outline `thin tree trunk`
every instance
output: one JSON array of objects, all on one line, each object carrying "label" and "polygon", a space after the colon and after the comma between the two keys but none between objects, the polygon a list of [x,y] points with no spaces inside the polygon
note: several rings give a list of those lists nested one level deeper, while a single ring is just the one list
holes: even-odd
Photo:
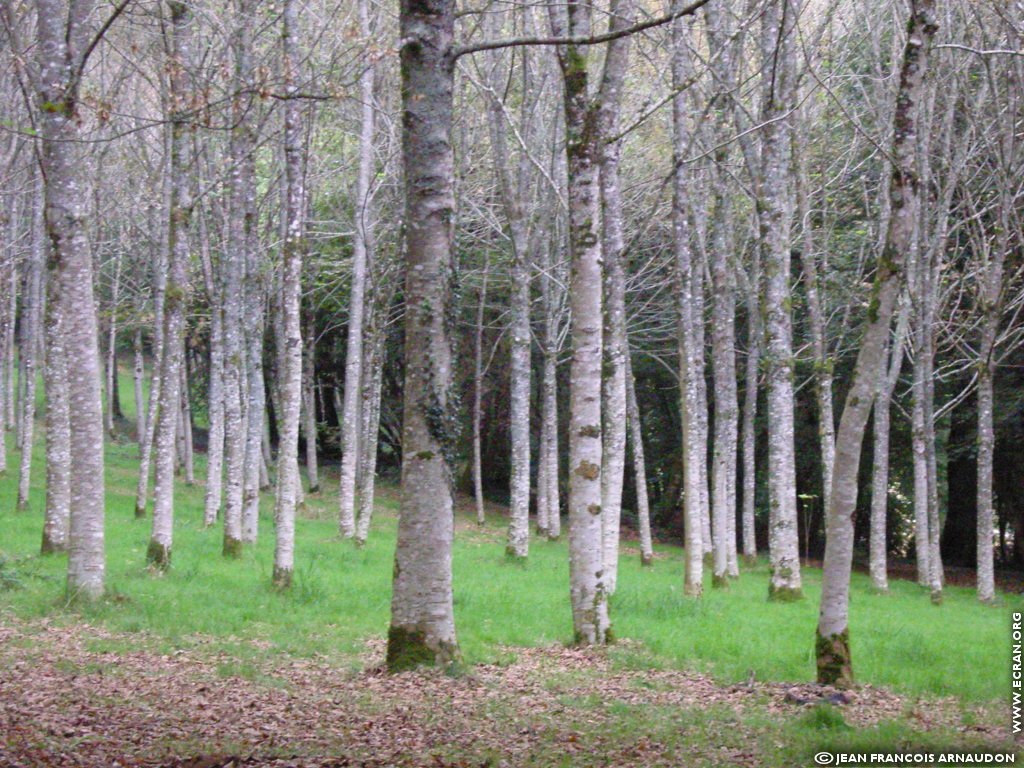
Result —
[{"label": "thin tree trunk", "polygon": [[394,567],[391,620],[388,638],[387,666],[393,672],[421,664],[446,664],[458,656],[453,610],[451,555],[453,535],[452,477],[456,432],[452,387],[451,303],[455,280],[453,260],[454,216],[454,160],[451,142],[454,66],[452,55],[454,32],[454,2],[450,0],[401,0],[400,24],[405,196],[406,246],[405,323],[406,327],[402,454],[401,505]]},{"label": "thin tree trunk", "polygon": [[376,295],[376,303],[370,319],[371,330],[367,337],[364,353],[364,376],[361,411],[363,415],[363,432],[360,442],[362,456],[357,489],[359,503],[357,520],[356,545],[364,545],[368,538],[374,505],[377,453],[380,419],[380,408],[383,374],[385,330],[388,309],[393,295],[393,287]]},{"label": "thin tree trunk", "polygon": [[627,411],[630,441],[633,454],[640,550],[642,566],[653,566],[653,548],[646,474],[645,456],[643,444],[642,423],[635,390],[635,384],[630,355],[625,356],[626,377]]},{"label": "thin tree trunk", "polygon": [[232,48],[235,68],[234,77],[236,93],[232,106],[233,127],[230,148],[232,166],[229,179],[231,204],[224,268],[224,327],[225,455],[224,556],[237,557],[241,554],[246,460],[246,421],[243,410],[243,396],[245,389],[243,316],[241,279],[246,267],[251,232],[254,227],[254,189],[252,169],[253,132],[248,101],[243,95],[252,77],[252,65],[250,53],[253,18],[253,0],[236,0]]},{"label": "thin tree trunk", "polygon": [[[284,343],[278,401],[279,409],[279,438],[275,508],[276,540],[272,582],[278,589],[291,587],[294,565],[296,490],[300,483],[298,472],[298,440],[302,394],[303,352],[301,332],[301,283],[305,242],[304,229],[305,193],[303,176],[301,102],[292,97],[286,102],[284,118],[284,152],[286,187],[286,233],[283,246],[281,284],[281,309]],[[286,94],[292,96],[298,89],[299,47],[296,39],[298,11],[294,0],[284,0],[282,19],[283,76]]]},{"label": "thin tree trunk", "polygon": [[67,551],[68,546],[68,531],[71,501],[71,476],[70,415],[68,395],[67,364],[63,323],[57,272],[50,268],[47,278],[46,320],[44,326],[46,346],[45,364],[43,372],[45,393],[46,425],[46,507],[41,549],[42,554]]},{"label": "thin tree trunk", "polygon": [[[690,187],[686,169],[682,164],[690,138],[690,127],[685,94],[677,93],[673,100],[673,159],[678,168],[673,180],[672,216],[675,278],[676,282],[680,393],[680,402],[682,418],[683,494],[685,537],[685,595],[699,598],[703,592],[703,558],[705,546],[701,486],[705,474],[702,469],[707,459],[698,424],[700,401],[699,379],[703,379],[703,368],[697,364],[704,354],[698,355],[694,305],[695,261],[691,241],[691,230],[686,208]],[[680,91],[690,77],[689,45],[691,33],[689,22],[678,18],[673,24],[672,80],[674,89]]]},{"label": "thin tree trunk", "polygon": [[768,396],[769,455],[768,460],[769,510],[769,551],[772,568],[769,597],[775,600],[794,600],[802,597],[796,500],[793,369],[790,269],[790,218],[791,121],[788,114],[796,102],[795,50],[796,42],[796,20],[800,10],[800,0],[774,0],[766,6],[762,31],[762,59],[765,63],[762,103],[762,145],[760,194],[757,202],[763,258],[763,278]]},{"label": "thin tree trunk", "polygon": [[32,222],[32,250],[26,266],[26,276],[22,312],[22,333],[19,351],[24,376],[23,399],[20,405],[21,415],[21,430],[19,434],[21,445],[18,491],[16,507],[19,511],[28,510],[29,501],[34,434],[39,325],[42,308],[42,283],[44,263],[46,256],[46,235],[44,219],[44,195],[42,181],[38,180],[34,196]]},{"label": "thin tree trunk", "polygon": [[[736,519],[737,434],[739,413],[735,351],[735,269],[733,263],[732,210],[730,192],[724,170],[728,164],[729,146],[724,142],[715,152],[714,187],[714,208],[711,224],[711,277],[714,297],[712,315],[712,355],[715,407],[712,478],[713,566],[713,586],[726,587],[728,576],[738,576],[735,523]],[[705,10],[708,29],[709,51],[718,57],[716,78],[722,102],[717,111],[715,137],[725,136],[728,129],[728,93],[732,88],[732,73],[730,31],[728,27],[728,5]]]},{"label": "thin tree trunk", "polygon": [[909,315],[906,307],[900,311],[895,333],[891,341],[887,340],[883,356],[888,358],[888,365],[881,368],[879,378],[879,386],[873,411],[874,424],[873,429],[874,450],[873,455],[872,486],[869,551],[869,570],[873,587],[881,593],[888,592],[887,565],[887,517],[889,482],[890,419],[892,395],[899,377],[902,362],[904,341]]},{"label": "thin tree trunk", "polygon": [[191,144],[186,117],[191,86],[188,69],[191,58],[192,34],[192,16],[189,6],[180,0],[168,0],[171,28],[171,45],[168,69],[170,76],[167,108],[171,126],[170,164],[171,192],[169,215],[169,255],[163,317],[163,353],[159,362],[161,383],[155,435],[154,502],[151,538],[147,552],[147,563],[158,570],[165,570],[170,566],[173,538],[174,502],[174,459],[176,435],[182,415],[181,404],[185,317],[189,291],[188,268],[190,251],[189,234],[192,205],[188,173],[191,163]]},{"label": "thin tree trunk", "polygon": [[142,330],[140,326],[137,327],[133,336],[133,375],[134,397],[136,416],[136,439],[141,448],[141,444],[145,437],[146,427],[145,400],[143,391],[144,381],[144,360]]},{"label": "thin tree trunk", "polygon": [[478,299],[474,340],[474,369],[473,390],[474,394],[472,419],[473,443],[473,462],[472,469],[477,518],[477,523],[482,526],[486,521],[482,482],[481,453],[482,449],[481,430],[483,383],[483,326],[489,274],[489,252],[485,251],[485,258],[480,291]]},{"label": "thin tree trunk", "polygon": [[[360,124],[359,157],[356,185],[355,237],[353,243],[353,261],[345,367],[345,375],[341,443],[342,454],[339,495],[339,529],[343,538],[352,538],[356,533],[356,476],[361,457],[359,441],[362,424],[360,412],[363,365],[362,355],[367,266],[373,260],[375,246],[371,182],[374,170],[374,66],[364,67],[360,79],[361,120]],[[370,40],[369,0],[359,0],[360,32],[365,39]]]},{"label": "thin tree trunk", "polygon": [[[600,184],[605,303],[604,312],[604,365],[602,384],[602,440],[601,494],[604,586],[609,595],[614,593],[617,583],[620,528],[625,465],[627,418],[626,372],[628,351],[626,328],[624,243],[622,204],[618,170],[621,148],[621,142],[602,142],[600,153]],[[601,138],[618,134],[622,92],[628,64],[630,36],[610,43],[606,54],[598,98],[598,131]],[[633,23],[635,8],[634,0],[614,0],[610,8],[612,30],[627,28]]]},{"label": "thin tree trunk", "polygon": [[112,439],[116,437],[115,424],[115,417],[120,411],[118,399],[117,362],[116,348],[117,336],[117,314],[118,310],[122,263],[122,252],[119,248],[115,260],[115,271],[112,289],[110,316],[108,322],[107,354],[106,369],[106,393],[107,397],[105,410],[106,430]]},{"label": "thin tree trunk", "polygon": [[551,245],[545,249],[544,273],[541,283],[542,297],[545,312],[544,329],[543,368],[541,386],[541,408],[542,430],[547,434],[543,443],[544,449],[539,458],[544,470],[545,494],[544,498],[546,506],[543,516],[546,527],[546,534],[549,540],[557,540],[561,532],[561,517],[559,471],[557,377],[558,327],[557,308],[560,302],[556,295],[557,287],[549,272],[553,269],[550,256]]},{"label": "thin tree trunk", "polygon": [[917,215],[919,184],[915,163],[919,106],[928,67],[928,50],[937,28],[934,0],[912,0],[907,43],[905,48],[894,117],[893,164],[890,193],[891,209],[884,246],[880,255],[866,324],[837,434],[832,496],[826,522],[826,546],[823,565],[822,592],[815,649],[819,682],[827,684],[852,684],[853,670],[849,644],[848,609],[854,538],[854,513],[857,501],[860,455],[864,432],[876,391],[894,307],[901,287],[905,256],[910,248]]},{"label": "thin tree trunk", "polygon": [[183,349],[179,368],[181,381],[180,385],[181,405],[181,412],[179,424],[182,441],[182,461],[186,484],[190,486],[195,484],[194,469],[194,446],[191,402],[188,384],[188,360],[187,351]]},{"label": "thin tree trunk", "polygon": [[[164,352],[164,323],[165,297],[169,228],[165,216],[164,223],[159,225],[154,223],[152,229],[159,227],[159,235],[154,246],[152,257],[154,318],[153,364],[146,421],[146,434],[141,444],[139,473],[136,494],[135,517],[140,518],[145,516],[148,501],[151,460],[157,425],[157,415],[161,386],[160,374]],[[169,211],[171,206],[170,172],[164,174],[163,199],[165,204],[162,210]],[[165,137],[166,158],[170,158],[170,136],[168,130]]]},{"label": "thin tree trunk", "polygon": [[310,312],[306,324],[304,339],[303,370],[303,431],[306,444],[305,456],[306,460],[306,471],[310,494],[319,493],[318,440],[317,407],[315,396],[315,325]]}]

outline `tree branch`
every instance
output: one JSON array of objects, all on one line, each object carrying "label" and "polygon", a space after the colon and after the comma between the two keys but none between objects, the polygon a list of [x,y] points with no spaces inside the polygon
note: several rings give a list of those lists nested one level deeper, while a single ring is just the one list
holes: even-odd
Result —
[{"label": "tree branch", "polygon": [[489,41],[457,47],[452,55],[454,61],[464,55],[483,51],[522,46],[571,45],[593,45],[609,42],[669,23],[681,17],[692,15],[711,0],[695,0],[688,5],[672,13],[636,24],[626,28],[608,32],[599,35],[570,37],[524,37],[493,41]]}]

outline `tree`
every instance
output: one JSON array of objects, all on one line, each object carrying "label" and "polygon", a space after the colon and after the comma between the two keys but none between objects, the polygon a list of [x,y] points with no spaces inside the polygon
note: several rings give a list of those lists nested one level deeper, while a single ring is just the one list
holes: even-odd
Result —
[{"label": "tree", "polygon": [[454,160],[451,143],[454,13],[453,0],[402,0],[400,18],[402,85],[403,160],[405,179],[406,323],[401,492],[401,502],[386,664],[392,672],[421,664],[445,664],[458,657],[453,610],[451,556],[453,531],[452,468],[455,433],[455,395],[452,389],[451,300],[455,276],[452,255],[454,212]]},{"label": "tree", "polygon": [[104,487],[103,424],[100,385],[100,367],[91,257],[86,238],[85,162],[79,141],[83,130],[77,119],[82,73],[100,33],[91,29],[93,3],[88,0],[36,0],[37,62],[36,98],[39,111],[40,165],[45,184],[45,224],[59,288],[68,381],[70,441],[69,466],[71,507],[69,530],[68,593],[72,598],[97,599],[104,593],[105,560],[104,543]]},{"label": "tree", "polygon": [[869,308],[850,388],[846,398],[837,434],[831,505],[827,513],[827,535],[823,571],[822,593],[816,641],[817,676],[820,683],[847,685],[854,681],[849,639],[848,608],[859,463],[863,434],[876,392],[894,307],[903,281],[904,265],[918,214],[919,180],[915,165],[921,100],[928,70],[929,47],[938,28],[934,0],[912,0],[893,123],[892,164],[890,187],[891,210],[884,245],[878,260]]},{"label": "tree", "polygon": [[155,479],[152,533],[147,553],[147,563],[162,571],[170,566],[173,529],[175,440],[181,414],[183,347],[183,335],[189,292],[188,272],[190,253],[189,231],[192,213],[189,171],[191,162],[187,115],[189,109],[192,12],[186,2],[172,0],[168,3],[171,25],[171,41],[168,68],[170,79],[168,112],[171,125],[169,172],[171,179],[171,196],[169,212],[169,257],[163,317],[163,349],[159,363],[161,384],[156,417],[155,442]]}]

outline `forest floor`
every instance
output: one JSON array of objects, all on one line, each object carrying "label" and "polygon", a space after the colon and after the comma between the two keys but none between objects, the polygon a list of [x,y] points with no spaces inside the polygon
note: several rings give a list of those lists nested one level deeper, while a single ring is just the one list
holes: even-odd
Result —
[{"label": "forest floor", "polygon": [[[893,581],[890,595],[873,595],[867,578],[855,573],[851,593],[852,642],[859,687],[843,693],[814,686],[813,640],[821,571],[804,569],[805,600],[789,604],[767,603],[768,565],[748,566],[728,590],[708,590],[700,602],[682,596],[683,552],[676,546],[658,545],[653,568],[641,568],[635,546],[626,542],[611,611],[618,643],[604,650],[572,649],[566,542],[533,541],[526,566],[504,558],[505,509],[489,504],[487,526],[477,527],[467,499],[458,505],[453,563],[456,619],[463,662],[445,669],[391,676],[382,672],[396,526],[397,490],[382,483],[370,542],[358,551],[336,535],[336,478],[326,475],[323,492],[309,497],[298,526],[295,586],[283,595],[270,587],[273,541],[270,494],[263,499],[260,541],[235,562],[220,557],[220,529],[202,529],[202,486],[178,486],[172,568],[162,575],[144,566],[150,520],[134,518],[135,448],[128,441],[107,447],[107,598],[92,606],[69,605],[64,598],[64,557],[38,556],[44,494],[42,472],[36,471],[29,512],[14,513],[15,472],[0,478],[0,766],[11,766],[405,766],[803,766],[818,752],[864,749],[1010,749],[1010,613],[1024,610],[1023,597],[1004,593],[996,607],[978,605],[970,588],[951,586],[940,608],[912,581]],[[42,439],[35,446],[37,467],[42,467]]]}]

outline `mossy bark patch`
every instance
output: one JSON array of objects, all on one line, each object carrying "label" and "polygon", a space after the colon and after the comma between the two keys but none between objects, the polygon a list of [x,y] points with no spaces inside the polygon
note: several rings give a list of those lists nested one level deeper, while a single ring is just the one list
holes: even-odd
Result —
[{"label": "mossy bark patch", "polygon": [[779,587],[770,583],[768,601],[784,603],[798,602],[804,599],[802,589],[790,587]]},{"label": "mossy bark patch", "polygon": [[459,657],[458,647],[440,640],[433,648],[428,641],[427,634],[422,630],[391,626],[388,633],[388,641],[386,661],[388,671],[393,673],[411,670],[421,666],[435,666],[457,661]]},{"label": "mossy bark patch", "polygon": [[236,559],[240,557],[242,553],[242,543],[240,539],[236,539],[232,537],[225,537],[224,539],[222,553],[224,557],[232,558]]},{"label": "mossy bark patch", "polygon": [[292,569],[275,566],[273,570],[272,579],[272,584],[274,588],[282,591],[290,589],[292,582],[293,573]]},{"label": "mossy bark patch", "polygon": [[150,540],[147,552],[147,564],[156,570],[165,571],[169,568],[171,557],[171,548],[154,540]]},{"label": "mossy bark patch", "polygon": [[819,632],[816,636],[817,681],[822,684],[845,688],[852,687],[854,683],[848,628],[839,633],[828,637],[823,637]]}]

